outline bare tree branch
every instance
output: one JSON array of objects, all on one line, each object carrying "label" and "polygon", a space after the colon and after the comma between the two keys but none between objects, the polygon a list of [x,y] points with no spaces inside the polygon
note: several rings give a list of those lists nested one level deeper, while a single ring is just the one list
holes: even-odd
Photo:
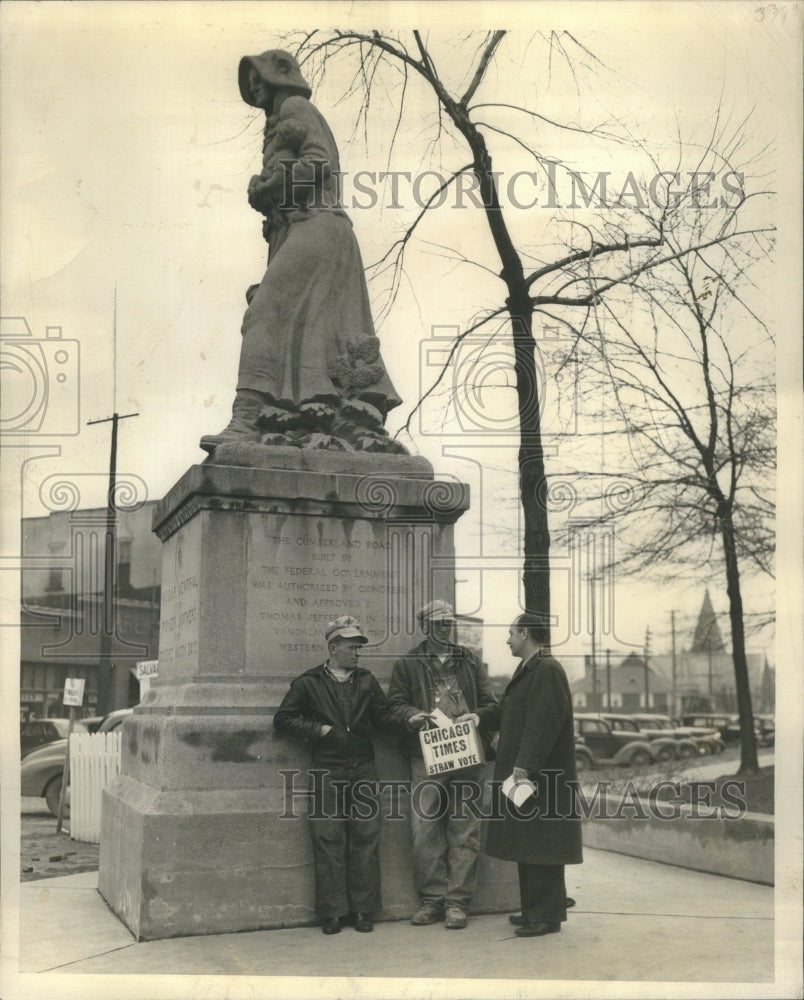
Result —
[{"label": "bare tree branch", "polygon": [[477,89],[482,81],[495,50],[506,33],[505,31],[499,30],[494,32],[482,54],[471,82],[460,102],[467,107]]}]

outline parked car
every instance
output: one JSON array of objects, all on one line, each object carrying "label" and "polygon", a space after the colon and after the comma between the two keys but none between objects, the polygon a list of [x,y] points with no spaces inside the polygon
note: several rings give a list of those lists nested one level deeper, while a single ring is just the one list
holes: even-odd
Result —
[{"label": "parked car", "polygon": [[67,739],[61,739],[33,750],[21,760],[21,796],[45,798],[48,808],[53,815],[57,817],[62,781],[62,777],[68,743]]},{"label": "parked car", "polygon": [[577,732],[575,735],[575,752],[576,770],[579,774],[587,771],[591,769],[595,766],[594,756],[586,745],[582,737]]},{"label": "parked car", "polygon": [[655,732],[657,736],[670,737],[676,740],[679,758],[690,758],[702,753],[721,753],[725,748],[724,743],[717,730],[697,730],[690,727],[675,726],[669,716],[654,714],[635,714],[631,717],[636,721],[640,729],[648,736],[652,738]]},{"label": "parked car", "polygon": [[755,723],[759,722],[760,732],[760,744],[763,746],[775,746],[775,716],[768,714],[759,714],[754,716]]},{"label": "parked car", "polygon": [[[67,739],[60,739],[32,751],[23,758],[21,768],[21,795],[44,798],[51,813],[57,816],[67,744]],[[129,708],[115,711],[104,716],[97,730],[103,732],[113,731],[134,711]]]},{"label": "parked car", "polygon": [[[23,757],[36,748],[66,738],[69,726],[69,719],[53,718],[24,722],[20,723],[20,739],[21,753]],[[89,732],[83,721],[75,721],[73,725],[73,732]]]},{"label": "parked car", "polygon": [[[656,760],[656,755],[649,742],[637,731],[620,730],[614,731],[609,723],[598,715],[586,714],[575,714],[576,732],[582,737],[584,745],[593,758],[593,766],[608,764],[637,766],[651,763]],[[576,744],[576,761],[578,752]]]},{"label": "parked car", "polygon": [[[708,727],[715,727],[719,732],[723,741],[727,746],[738,743],[740,739],[740,727],[739,716],[722,713],[692,713],[683,716],[683,724],[698,730]],[[757,743],[761,746],[773,745],[775,741],[775,726],[772,716],[763,714],[754,716],[754,725]]]},{"label": "parked car", "polygon": [[108,732],[113,731],[120,727],[122,724],[133,712],[133,708],[126,708],[113,711],[104,717],[97,728],[96,732]]},{"label": "parked car", "polygon": [[683,725],[699,731],[715,729],[720,735],[726,745],[739,739],[739,730],[736,735],[728,729],[732,717],[725,713],[696,712],[683,715],[681,720]]},{"label": "parked car", "polygon": [[[648,741],[656,760],[664,762],[677,759],[681,756],[679,744],[672,736],[663,734],[659,729],[644,730],[634,715],[625,716],[606,713],[600,717],[607,721],[615,734],[626,733],[631,734],[633,740],[642,739]],[[698,751],[692,743],[690,745],[691,755],[697,755]]]},{"label": "parked car", "polygon": [[96,716],[83,719],[82,721],[85,727],[91,732],[99,732],[112,731],[121,725],[125,718],[132,714],[133,708],[117,709],[103,716]]},{"label": "parked car", "polygon": [[[754,728],[757,745],[762,747],[775,745],[775,722],[772,716],[764,715],[754,715]],[[737,743],[740,739],[740,722],[739,715],[732,716],[726,729],[728,742]]]}]

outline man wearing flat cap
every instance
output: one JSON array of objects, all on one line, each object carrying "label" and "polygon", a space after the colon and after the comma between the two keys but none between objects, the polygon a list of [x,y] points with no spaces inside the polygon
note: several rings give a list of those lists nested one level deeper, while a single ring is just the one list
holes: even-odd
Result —
[{"label": "man wearing flat cap", "polygon": [[273,724],[278,733],[296,736],[311,744],[312,769],[322,772],[310,820],[314,862],[316,910],[325,934],[335,934],[341,930],[341,918],[350,919],[358,932],[370,932],[373,928],[373,914],[381,907],[379,850],[380,824],[372,730],[397,726],[396,719],[407,720],[407,713],[394,712],[375,677],[367,670],[358,666],[359,651],[368,641],[355,617],[341,616],[326,625],[327,661],[295,678],[275,715]]},{"label": "man wearing flat cap", "polygon": [[421,905],[410,921],[416,925],[434,924],[443,920],[447,929],[463,929],[467,923],[467,911],[474,893],[480,842],[480,819],[462,805],[460,786],[462,782],[481,782],[482,765],[436,775],[427,775],[417,730],[430,724],[427,716],[437,708],[451,719],[496,703],[486,672],[473,652],[453,642],[455,615],[452,607],[446,600],[434,600],[419,610],[417,617],[425,639],[394,663],[389,688],[389,700],[393,708],[406,712],[409,732],[403,739],[400,749],[410,759],[412,804],[411,815],[415,879]]}]

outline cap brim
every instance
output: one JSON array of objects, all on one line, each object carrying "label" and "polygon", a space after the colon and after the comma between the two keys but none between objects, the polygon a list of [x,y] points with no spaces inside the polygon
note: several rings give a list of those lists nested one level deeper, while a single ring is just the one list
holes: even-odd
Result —
[{"label": "cap brim", "polygon": [[328,642],[338,638],[356,639],[362,643],[368,643],[368,638],[356,629],[345,629],[345,630],[334,633],[327,637]]}]

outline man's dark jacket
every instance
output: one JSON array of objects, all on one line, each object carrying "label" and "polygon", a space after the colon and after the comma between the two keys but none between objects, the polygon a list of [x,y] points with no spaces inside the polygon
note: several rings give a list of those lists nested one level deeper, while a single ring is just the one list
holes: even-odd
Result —
[{"label": "man's dark jacket", "polygon": [[[404,720],[419,711],[432,711],[435,707],[435,681],[431,664],[436,658],[428,654],[426,639],[394,663],[387,695],[392,708],[399,711]],[[475,655],[465,647],[455,645],[450,648],[455,667],[457,682],[466,701],[469,711],[476,712],[479,708],[497,705],[486,671]],[[406,732],[400,743],[400,749],[407,757],[422,756],[421,745],[417,733]]]},{"label": "man's dark jacket", "polygon": [[500,859],[533,864],[554,865],[582,863],[581,825],[572,783],[577,782],[572,702],[567,677],[559,662],[548,653],[539,652],[520,665],[506,688],[500,705],[478,710],[481,731],[500,729],[493,781],[501,783],[511,775],[514,767],[524,768],[537,788],[536,796],[523,805],[523,814],[528,814],[538,806],[538,814],[523,819],[514,815],[506,801],[502,801],[504,818],[490,819],[487,829],[486,853]]},{"label": "man's dark jacket", "polygon": [[[375,757],[372,736],[373,730],[400,730],[395,721],[399,714],[393,711],[377,680],[369,670],[358,667],[354,670],[354,678],[342,683],[355,685],[349,716],[345,716],[342,704],[333,690],[333,685],[341,683],[328,678],[323,664],[309,670],[295,678],[274,717],[274,727],[278,733],[293,735],[312,744],[312,765],[317,766],[329,766],[370,761]],[[331,725],[333,729],[321,738],[320,731],[322,725]]]}]

